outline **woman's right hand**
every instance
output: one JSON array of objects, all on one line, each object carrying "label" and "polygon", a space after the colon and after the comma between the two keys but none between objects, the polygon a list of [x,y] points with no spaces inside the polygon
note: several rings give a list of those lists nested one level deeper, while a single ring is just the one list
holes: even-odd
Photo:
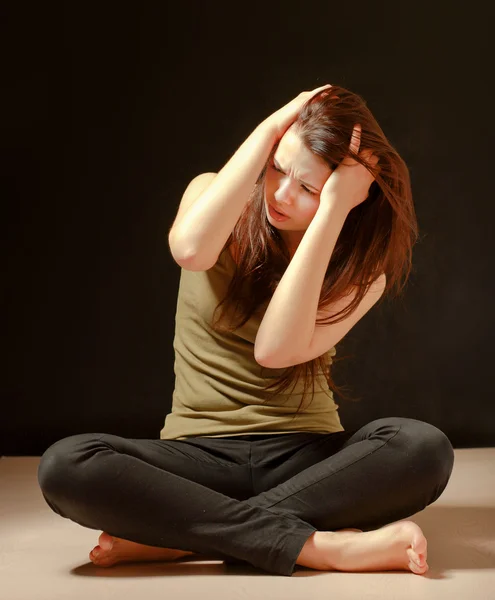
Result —
[{"label": "woman's right hand", "polygon": [[311,91],[306,91],[302,92],[295,98],[267,118],[265,122],[275,129],[277,135],[277,139],[281,139],[281,138],[290,126],[296,119],[300,111],[309,99],[323,90],[332,88],[330,84],[326,84]]}]

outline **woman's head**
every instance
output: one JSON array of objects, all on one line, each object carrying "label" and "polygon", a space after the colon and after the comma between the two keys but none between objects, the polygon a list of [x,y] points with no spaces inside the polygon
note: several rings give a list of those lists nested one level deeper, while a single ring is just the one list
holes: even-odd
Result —
[{"label": "woman's head", "polygon": [[[368,148],[379,160],[379,169],[370,188],[368,198],[349,212],[331,256],[324,279],[318,309],[326,308],[351,292],[356,292],[352,301],[346,309],[319,323],[337,323],[354,311],[373,282],[383,272],[387,277],[386,293],[395,288],[399,294],[405,285],[412,267],[412,248],[419,236],[407,166],[388,140],[361,97],[339,86],[333,86],[311,98],[301,110],[296,120],[272,149],[248,202],[226,245],[237,244],[237,268],[225,298],[218,307],[225,303],[227,308],[237,306],[239,321],[231,326],[232,331],[244,324],[254,312],[269,301],[319,205],[319,193],[328,177],[350,153],[349,146],[354,127],[358,122],[361,126],[360,152]],[[281,380],[284,387],[304,374],[314,380],[315,368],[325,371],[325,355],[312,361],[291,367]],[[289,215],[289,219],[278,221],[269,213],[269,204]],[[328,372],[327,380],[331,389],[339,389]],[[351,157],[365,165],[358,154]]]},{"label": "woman's head", "polygon": [[[332,172],[329,166],[323,160],[308,149],[294,127],[290,127],[281,139],[267,167],[266,172],[264,190],[264,201],[267,219],[278,230],[285,243],[293,254],[318,209],[320,194],[324,184]],[[273,213],[273,209],[281,212],[287,217],[281,219]]]},{"label": "woman's head", "polygon": [[[393,195],[387,188],[387,181],[397,176],[397,170],[394,163],[401,160],[393,149],[363,100],[357,95],[336,85],[316,95],[304,106],[296,120],[273,148],[261,177],[264,181],[265,196],[264,201],[268,220],[273,227],[277,228],[283,241],[291,247],[293,253],[319,206],[320,192],[326,180],[350,152],[349,146],[353,128],[358,122],[361,126],[360,152],[369,148],[380,160],[380,169],[384,168],[380,181],[371,185],[370,196],[381,187],[390,201]],[[291,218],[278,222],[269,211],[270,205],[277,207]],[[310,187],[300,185],[301,180],[314,185]],[[362,162],[355,154],[351,156]]]}]

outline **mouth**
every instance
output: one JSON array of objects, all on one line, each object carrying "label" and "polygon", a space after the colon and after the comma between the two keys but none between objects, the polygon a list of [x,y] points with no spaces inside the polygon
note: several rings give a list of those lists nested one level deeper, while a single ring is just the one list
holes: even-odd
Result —
[{"label": "mouth", "polygon": [[290,217],[284,213],[276,209],[273,205],[269,204],[269,209],[274,216],[283,219],[287,219]]},{"label": "mouth", "polygon": [[287,215],[278,209],[274,207],[273,207],[275,211],[279,214],[283,216],[287,216]]}]

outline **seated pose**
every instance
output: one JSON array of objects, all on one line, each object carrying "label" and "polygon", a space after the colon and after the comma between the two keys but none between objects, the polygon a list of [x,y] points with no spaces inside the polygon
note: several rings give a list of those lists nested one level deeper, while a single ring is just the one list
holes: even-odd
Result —
[{"label": "seated pose", "polygon": [[259,124],[218,173],[202,173],[188,184],[168,236],[171,254],[181,268],[176,317],[173,405],[158,439],[129,439],[106,433],[83,433],[58,440],[43,453],[37,477],[44,497],[54,512],[87,528],[101,530],[98,545],[90,552],[90,561],[102,567],[133,561],[170,561],[196,554],[233,563],[247,563],[273,574],[291,576],[296,565],[318,570],[359,571],[407,570],[420,575],[427,571],[427,541],[418,524],[406,519],[437,500],[448,483],[454,463],[454,451],[448,437],[432,424],[405,417],[379,418],[352,432],[342,428],[333,392],[340,392],[329,372],[336,345],[387,291],[403,289],[412,267],[411,251],[418,234],[408,169],[375,120],[362,98],[342,87],[327,85],[302,93]]}]

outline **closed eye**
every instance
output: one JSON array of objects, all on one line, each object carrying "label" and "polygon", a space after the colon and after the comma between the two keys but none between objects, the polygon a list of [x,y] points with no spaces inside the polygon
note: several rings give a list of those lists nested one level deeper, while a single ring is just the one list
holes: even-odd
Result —
[{"label": "closed eye", "polygon": [[[303,189],[311,195],[315,196],[319,195],[317,193],[311,190],[302,184],[300,184],[302,189]],[[282,174],[286,174],[280,169],[278,169],[272,162],[272,165],[271,165],[274,170]]]}]

